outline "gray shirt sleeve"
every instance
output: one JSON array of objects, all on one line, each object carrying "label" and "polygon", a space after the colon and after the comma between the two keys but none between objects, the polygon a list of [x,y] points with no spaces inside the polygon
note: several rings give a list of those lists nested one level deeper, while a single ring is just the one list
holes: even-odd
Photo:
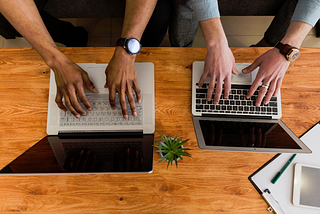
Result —
[{"label": "gray shirt sleeve", "polygon": [[293,15],[291,21],[299,21],[307,23],[313,26],[314,26],[319,19],[320,17],[320,0],[299,0]]},{"label": "gray shirt sleeve", "polygon": [[220,17],[219,9],[217,0],[191,0],[191,4],[193,9],[195,13],[195,18],[196,16],[197,21],[202,21],[208,19],[214,18],[216,17]]}]

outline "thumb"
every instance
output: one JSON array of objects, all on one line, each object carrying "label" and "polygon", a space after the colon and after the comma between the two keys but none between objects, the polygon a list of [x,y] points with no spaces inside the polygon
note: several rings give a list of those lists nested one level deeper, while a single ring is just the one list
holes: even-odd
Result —
[{"label": "thumb", "polygon": [[236,68],[234,63],[232,70],[232,73],[235,75],[239,74],[239,72]]},{"label": "thumb", "polygon": [[253,63],[242,70],[242,74],[243,72],[245,74],[250,73],[256,69],[259,65],[258,61],[257,63],[257,58]]},{"label": "thumb", "polygon": [[86,73],[82,75],[84,83],[89,90],[95,93],[98,93],[98,91],[95,87],[94,85],[89,78],[88,74]]}]

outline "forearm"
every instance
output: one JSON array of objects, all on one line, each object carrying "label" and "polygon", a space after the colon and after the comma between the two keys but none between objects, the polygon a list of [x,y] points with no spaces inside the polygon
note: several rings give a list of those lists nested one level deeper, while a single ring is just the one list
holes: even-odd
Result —
[{"label": "forearm", "polygon": [[307,35],[312,28],[312,26],[311,25],[304,22],[292,21],[294,22],[291,22],[287,31],[284,37],[281,41],[284,44],[288,44],[295,47],[299,48]]},{"label": "forearm", "polygon": [[225,34],[223,29],[221,21],[219,17],[215,18],[209,19],[208,20],[200,21],[200,26],[202,30],[204,37],[208,50],[213,48],[224,46],[228,46],[228,42]]},{"label": "forearm", "polygon": [[29,42],[38,52],[49,66],[53,66],[55,59],[64,57],[64,55],[59,51],[50,35],[47,30],[43,22],[35,4],[34,4],[33,0],[0,0],[0,11],[19,33],[25,37]]},{"label": "forearm", "polygon": [[121,37],[126,38],[124,37],[136,38],[140,40],[148,22],[154,10],[157,0],[127,0],[126,3],[126,8],[123,26],[122,30]]}]

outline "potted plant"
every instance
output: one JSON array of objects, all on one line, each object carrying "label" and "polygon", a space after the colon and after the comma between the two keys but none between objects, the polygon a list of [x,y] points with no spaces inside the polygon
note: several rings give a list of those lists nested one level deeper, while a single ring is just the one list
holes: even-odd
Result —
[{"label": "potted plant", "polygon": [[175,163],[177,167],[178,165],[178,161],[179,159],[183,160],[183,156],[191,157],[191,155],[185,150],[191,150],[187,148],[182,147],[189,139],[182,141],[182,138],[178,138],[176,137],[174,138],[170,136],[167,138],[164,134],[160,135],[163,141],[155,141],[159,144],[156,147],[158,148],[157,152],[159,152],[161,157],[159,160],[159,162],[166,160],[168,161],[167,168],[168,170],[169,164]]}]

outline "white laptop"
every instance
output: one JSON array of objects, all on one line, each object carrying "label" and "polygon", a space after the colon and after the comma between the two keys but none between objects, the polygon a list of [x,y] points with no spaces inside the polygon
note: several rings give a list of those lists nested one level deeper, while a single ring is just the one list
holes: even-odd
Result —
[{"label": "white laptop", "polygon": [[[91,92],[85,88],[85,92],[94,110],[88,111],[86,116],[82,116],[78,119],[71,114],[70,111],[65,112],[59,109],[55,101],[57,90],[53,71],[51,69],[47,124],[47,133],[50,135],[57,135],[73,133],[81,133],[126,132],[140,132],[144,134],[149,134],[154,132],[155,128],[155,120],[154,85],[154,67],[153,63],[146,62],[142,63],[135,63],[139,87],[142,92],[142,100],[141,104],[136,102],[138,116],[133,117],[128,103],[128,109],[129,117],[128,119],[124,119],[121,112],[118,95],[116,95],[116,110],[111,109],[109,102],[108,89],[104,88],[106,79],[105,74],[105,70],[108,64],[84,63],[77,64],[88,73],[90,79],[98,90],[97,94]],[[86,109],[82,103],[83,109]]]}]

